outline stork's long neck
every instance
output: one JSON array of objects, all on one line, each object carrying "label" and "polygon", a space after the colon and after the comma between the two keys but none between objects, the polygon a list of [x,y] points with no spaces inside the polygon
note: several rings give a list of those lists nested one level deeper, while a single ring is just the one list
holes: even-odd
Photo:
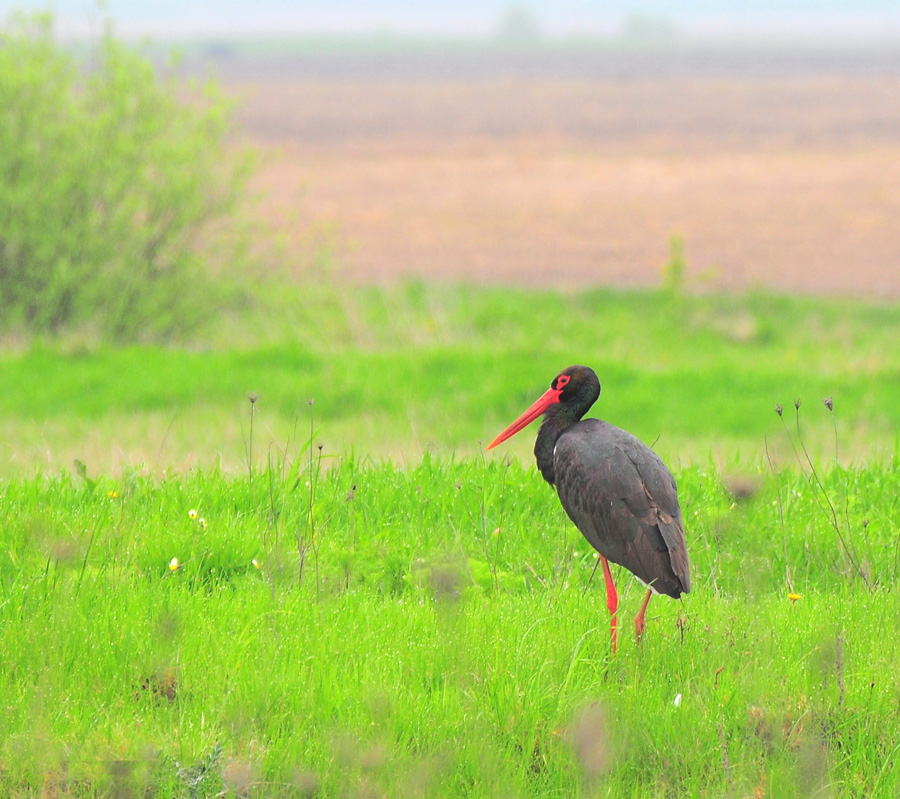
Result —
[{"label": "stork's long neck", "polygon": [[575,384],[566,389],[559,397],[559,401],[550,405],[546,410],[537,437],[534,451],[538,467],[545,480],[552,485],[556,485],[555,464],[555,453],[557,442],[561,435],[574,425],[579,422],[600,396],[601,386],[596,374],[588,367],[571,367],[562,374],[571,373],[576,377]]},{"label": "stork's long neck", "polygon": [[556,443],[561,435],[569,428],[580,420],[587,411],[590,405],[579,408],[569,404],[558,403],[549,407],[544,416],[536,439],[534,451],[538,467],[544,479],[551,485],[555,485],[555,468],[554,459]]},{"label": "stork's long neck", "polygon": [[535,443],[534,452],[538,468],[545,480],[551,485],[555,485],[554,453],[556,442],[563,431],[555,426],[548,423],[549,413],[541,424]]}]

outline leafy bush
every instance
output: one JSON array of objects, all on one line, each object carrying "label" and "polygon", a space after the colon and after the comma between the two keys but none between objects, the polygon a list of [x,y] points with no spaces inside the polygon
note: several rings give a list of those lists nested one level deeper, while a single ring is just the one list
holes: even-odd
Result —
[{"label": "leafy bush", "polygon": [[[175,78],[161,78],[148,60],[105,35],[85,64],[54,42],[50,16],[13,16],[0,32],[0,309],[3,326],[47,334],[87,326],[109,340],[159,339],[188,331],[198,320],[197,302],[210,291],[206,267],[212,257],[226,260],[242,246],[234,224],[248,173],[249,159],[226,148],[230,106],[212,84],[187,93]],[[216,229],[233,235],[218,237]]]}]

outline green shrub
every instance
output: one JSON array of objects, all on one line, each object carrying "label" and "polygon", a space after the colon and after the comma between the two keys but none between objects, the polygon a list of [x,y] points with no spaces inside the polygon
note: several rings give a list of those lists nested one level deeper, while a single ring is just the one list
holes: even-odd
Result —
[{"label": "green shrub", "polygon": [[[208,308],[210,285],[206,269],[211,257],[225,261],[243,245],[233,233],[250,160],[226,147],[230,105],[212,84],[189,92],[173,78],[161,78],[149,61],[105,35],[85,64],[54,42],[50,16],[13,16],[0,31],[0,305],[3,327],[50,334],[84,326],[112,340],[160,339],[188,331],[199,319],[198,301]],[[217,237],[215,231],[227,230],[233,235]]]}]

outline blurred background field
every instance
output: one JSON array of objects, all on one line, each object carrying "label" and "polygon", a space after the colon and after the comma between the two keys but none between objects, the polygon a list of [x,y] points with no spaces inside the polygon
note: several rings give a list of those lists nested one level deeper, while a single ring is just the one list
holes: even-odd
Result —
[{"label": "blurred background field", "polygon": [[[140,127],[146,160],[162,158],[173,194],[151,193],[147,211],[109,195],[108,247],[70,246],[65,275],[80,267],[85,276],[5,317],[1,472],[69,469],[75,457],[101,472],[143,465],[153,471],[219,462],[230,470],[244,462],[249,392],[255,392],[273,441],[284,439],[313,398],[321,438],[331,451],[413,462],[425,451],[470,455],[562,366],[581,361],[596,367],[606,390],[596,412],[644,437],[675,462],[762,458],[777,402],[804,401],[814,449],[830,451],[831,419],[818,413],[822,398],[833,395],[844,459],[884,459],[896,451],[898,390],[896,354],[900,197],[900,50],[888,22],[864,36],[851,24],[842,39],[831,25],[820,38],[774,28],[766,35],[714,34],[693,22],[666,25],[625,15],[618,29],[579,36],[542,29],[540,15],[497,14],[486,33],[240,36],[177,31],[181,59],[169,67],[165,39],[143,47],[165,82]],[[113,185],[144,172],[120,127],[96,125],[99,145],[68,158],[66,180],[76,181],[97,163],[114,164]],[[41,226],[30,247],[39,253],[77,206],[54,166],[23,205]],[[167,207],[178,201],[191,208],[197,229],[171,237]],[[190,128],[183,113],[160,100],[170,84],[204,121]],[[103,63],[102,46],[77,40],[65,46],[86,63]],[[124,284],[91,264],[113,256],[129,274]],[[128,251],[122,232],[137,221],[149,232]],[[158,239],[189,248],[158,265]],[[192,130],[174,150],[161,121],[165,107],[171,130]],[[119,26],[132,33],[141,15],[126,3]],[[97,240],[98,223],[90,221],[67,239]],[[63,6],[60,30],[86,19]],[[121,92],[155,91],[143,75]],[[222,91],[201,89],[211,75]],[[95,34],[101,17],[87,15]]]},{"label": "blurred background field", "polygon": [[[300,54],[257,64],[241,57],[214,62],[226,85],[243,99],[238,116],[246,133],[271,156],[257,182],[269,194],[268,213],[290,222],[286,208],[343,235],[338,266],[357,279],[395,279],[400,276],[544,286],[655,286],[673,235],[684,239],[688,280],[699,291],[769,288],[775,291],[896,297],[900,244],[892,221],[900,214],[900,161],[896,145],[900,132],[900,52],[862,49],[832,55],[815,50],[720,49],[708,46],[684,52],[676,47],[633,52],[564,48],[533,52],[381,52]],[[285,228],[290,241],[302,244],[306,230]]]}]

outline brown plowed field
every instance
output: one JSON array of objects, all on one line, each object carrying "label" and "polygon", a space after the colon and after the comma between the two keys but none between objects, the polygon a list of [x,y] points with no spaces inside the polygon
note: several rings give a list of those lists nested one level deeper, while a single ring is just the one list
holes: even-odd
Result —
[{"label": "brown plowed field", "polygon": [[268,154],[257,184],[266,191],[266,211],[299,247],[308,242],[310,222],[333,231],[339,270],[354,279],[381,280],[399,276],[561,286],[607,285],[658,286],[673,235],[683,239],[688,283],[693,289],[766,287],[778,290],[883,297],[900,297],[900,69],[893,63],[855,68],[704,70],[628,74],[486,69],[467,74],[352,70],[275,70],[246,77],[226,73],[226,86],[242,100],[238,118],[251,140]]}]

